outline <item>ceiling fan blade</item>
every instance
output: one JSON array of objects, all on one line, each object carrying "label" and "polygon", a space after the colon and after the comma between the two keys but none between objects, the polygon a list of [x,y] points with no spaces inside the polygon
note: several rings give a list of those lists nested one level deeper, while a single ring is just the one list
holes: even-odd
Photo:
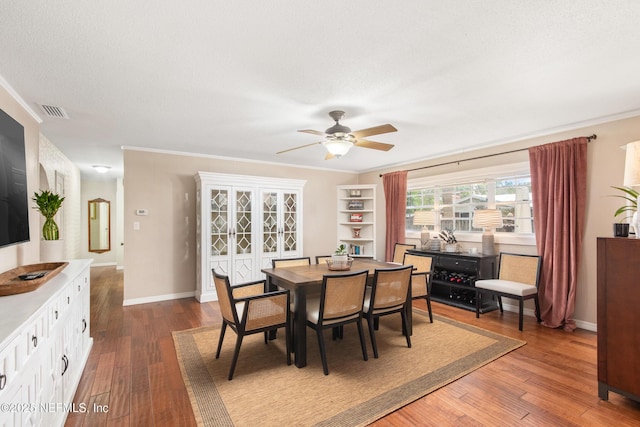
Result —
[{"label": "ceiling fan blade", "polygon": [[395,127],[390,124],[386,124],[374,127],[360,130],[351,132],[353,136],[357,139],[364,137],[381,134],[393,132],[398,131]]},{"label": "ceiling fan blade", "polygon": [[313,143],[300,146],[284,150],[278,152],[275,154],[282,154],[291,151],[319,144],[323,144],[322,143],[320,140],[319,142],[315,142]]},{"label": "ceiling fan blade", "polygon": [[325,160],[329,160],[335,158],[335,155],[331,154],[332,153],[327,153],[327,156],[326,154]]},{"label": "ceiling fan blade", "polygon": [[385,151],[389,151],[390,149],[394,147],[394,145],[393,144],[389,144],[372,141],[360,139],[353,145],[361,147]]},{"label": "ceiling fan blade", "polygon": [[323,136],[326,134],[323,132],[314,130],[306,129],[304,130],[298,130],[298,132],[306,133]]}]

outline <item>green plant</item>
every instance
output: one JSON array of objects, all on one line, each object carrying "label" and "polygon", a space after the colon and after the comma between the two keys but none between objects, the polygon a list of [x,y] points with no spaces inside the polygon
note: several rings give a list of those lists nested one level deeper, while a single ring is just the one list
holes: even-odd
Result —
[{"label": "green plant", "polygon": [[334,255],[347,255],[347,252],[345,244],[340,244],[336,249],[334,253],[336,254]]},{"label": "green plant", "polygon": [[637,210],[637,203],[639,192],[629,187],[620,187],[612,186],[612,188],[616,189],[624,193],[624,194],[613,195],[612,197],[616,197],[621,198],[630,203],[631,204],[626,204],[617,209],[614,215],[616,217],[624,214],[628,212],[632,213],[624,218],[630,218]]},{"label": "green plant", "polygon": [[41,214],[45,217],[45,222],[42,231],[44,240],[59,240],[59,229],[53,218],[61,206],[65,198],[55,193],[45,190],[44,190],[39,193],[34,193],[34,197],[32,199],[37,206],[33,208],[39,210]]}]

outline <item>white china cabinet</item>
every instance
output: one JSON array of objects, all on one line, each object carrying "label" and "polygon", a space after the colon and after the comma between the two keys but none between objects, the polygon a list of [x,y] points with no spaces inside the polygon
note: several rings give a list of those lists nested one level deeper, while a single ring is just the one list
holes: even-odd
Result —
[{"label": "white china cabinet", "polygon": [[242,283],[263,278],[260,269],[271,266],[271,259],[302,256],[302,190],[306,181],[203,172],[199,172],[195,177],[197,188],[197,281],[196,298],[201,302],[217,300],[212,274],[212,269],[229,276],[231,284]]}]

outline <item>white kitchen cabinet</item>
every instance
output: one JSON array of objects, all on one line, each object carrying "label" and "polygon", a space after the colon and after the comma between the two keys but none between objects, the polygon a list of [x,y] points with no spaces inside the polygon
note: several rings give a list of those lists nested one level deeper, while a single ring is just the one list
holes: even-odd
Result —
[{"label": "white kitchen cabinet", "polygon": [[229,276],[231,284],[242,283],[263,278],[261,268],[270,267],[272,258],[296,257],[302,255],[302,191],[305,181],[203,172],[199,172],[195,177],[197,189],[197,216],[196,220],[197,238],[197,281],[196,298],[201,302],[217,300],[212,273],[212,269]]}]

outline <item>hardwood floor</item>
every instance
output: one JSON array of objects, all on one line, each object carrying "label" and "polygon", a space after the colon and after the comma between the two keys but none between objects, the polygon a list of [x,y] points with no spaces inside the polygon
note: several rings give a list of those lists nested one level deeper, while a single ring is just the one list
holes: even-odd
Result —
[{"label": "hardwood floor", "polygon": [[[525,340],[527,345],[474,372],[375,422],[372,426],[508,426],[519,425],[542,426],[640,426],[640,404],[611,392],[608,402],[599,400],[597,392],[596,339],[595,333],[580,330],[571,333],[539,327],[532,318],[525,316],[524,332],[518,331],[516,314],[491,312],[476,319],[473,313],[433,302],[434,313],[481,327],[508,336]],[[171,332],[220,323],[220,315],[216,303],[199,304],[194,298],[123,307],[123,273],[112,267],[97,267],[91,269],[91,333],[94,338],[94,345],[75,397],[75,403],[87,405],[87,413],[70,413],[65,426],[195,426],[195,421],[176,359]],[[422,301],[415,304],[423,308],[427,307]]]}]

